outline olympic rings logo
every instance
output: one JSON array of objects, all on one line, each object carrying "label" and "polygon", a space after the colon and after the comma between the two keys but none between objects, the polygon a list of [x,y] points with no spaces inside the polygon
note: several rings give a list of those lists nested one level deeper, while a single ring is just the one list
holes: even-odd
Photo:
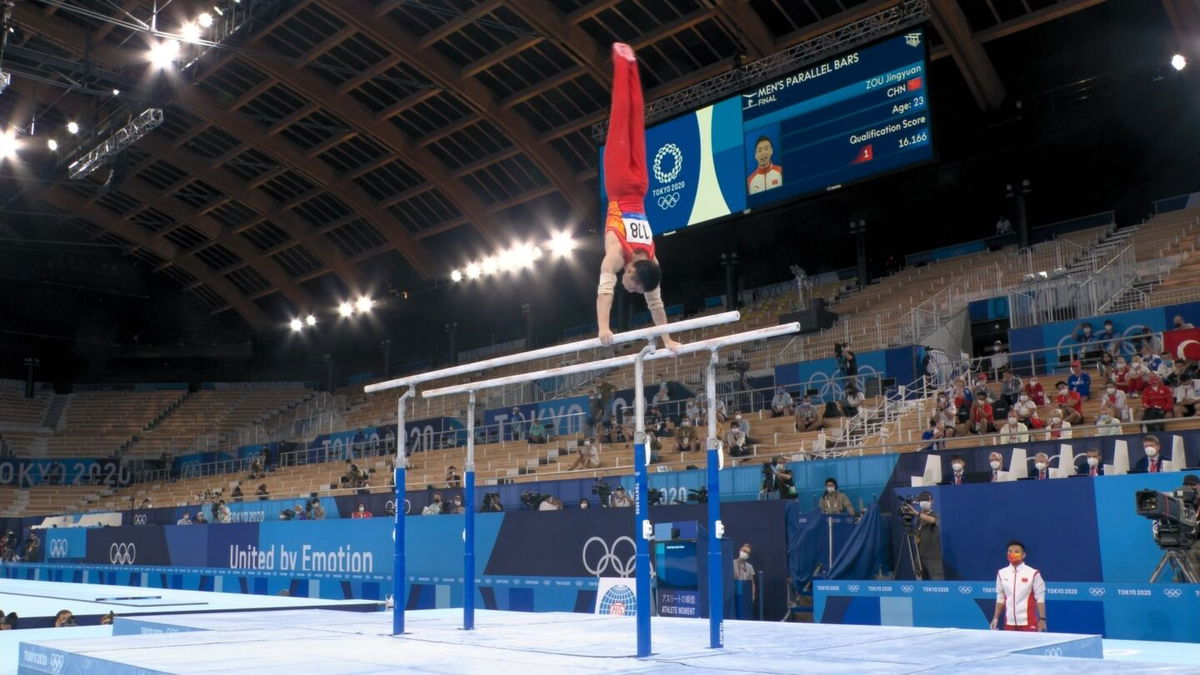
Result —
[{"label": "olympic rings logo", "polygon": [[901,588],[902,592],[906,593],[912,593],[914,589],[915,588],[911,585],[902,585]]},{"label": "olympic rings logo", "polygon": [[852,593],[856,593],[860,590],[860,586],[856,584],[851,584],[847,586],[847,591]]},{"label": "olympic rings logo", "polygon": [[131,543],[114,543],[110,545],[110,563],[115,564],[131,564],[135,562],[136,558],[136,546]]},{"label": "olympic rings logo", "polygon": [[1182,595],[1182,590],[1175,588],[1168,588],[1163,590],[1164,595],[1169,598],[1180,598]]},{"label": "olympic rings logo", "polygon": [[[385,510],[390,510],[395,511],[395,500],[387,500],[385,504]],[[404,504],[404,508],[403,513],[408,515],[411,509],[411,502],[407,499],[405,499]]]},{"label": "olympic rings logo", "polygon": [[136,526],[142,526],[147,524],[147,515],[143,514],[136,514],[133,518],[133,524]]},{"label": "olympic rings logo", "polygon": [[680,199],[680,195],[677,191],[669,194],[661,196],[657,199],[657,204],[660,209],[666,210],[675,207],[678,203]]},{"label": "olympic rings logo", "polygon": [[[635,570],[636,544],[630,536],[621,536],[614,541],[611,547],[601,537],[593,536],[586,541],[582,550],[582,559],[584,567],[591,576],[601,576],[611,568],[612,573],[621,577],[630,577]],[[618,557],[617,552],[618,547],[622,542],[626,542],[631,550],[628,558],[623,561]],[[590,556],[589,552],[594,553],[598,551],[602,553],[597,557]],[[599,549],[593,548],[593,542],[599,545]]]},{"label": "olympic rings logo", "polygon": [[49,666],[54,674],[61,673],[65,665],[65,658],[63,654],[59,653],[52,653],[49,658]]},{"label": "olympic rings logo", "polygon": [[1090,587],[1089,592],[1092,596],[1097,597],[1101,597],[1105,595],[1106,589],[1102,587]]},{"label": "olympic rings logo", "polygon": [[1059,647],[1046,648],[1044,655],[1051,657],[1063,657],[1062,647]]},{"label": "olympic rings logo", "polygon": [[[656,180],[661,183],[671,183],[676,179],[682,170],[683,156],[682,152],[676,144],[672,143],[667,143],[659,148],[654,158],[653,165],[653,169]],[[664,172],[662,169],[662,161],[669,154],[674,161],[673,165],[669,171]]]},{"label": "olympic rings logo", "polygon": [[959,592],[962,594],[970,594],[972,591],[972,586],[967,585],[963,585],[958,587]]},{"label": "olympic rings logo", "polygon": [[51,558],[65,558],[68,554],[68,542],[63,539],[56,539],[49,542],[49,553]]}]

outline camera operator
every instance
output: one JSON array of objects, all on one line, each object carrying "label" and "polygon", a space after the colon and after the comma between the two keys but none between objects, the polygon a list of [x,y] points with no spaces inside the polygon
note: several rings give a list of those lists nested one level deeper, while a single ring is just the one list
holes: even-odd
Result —
[{"label": "camera operator", "polygon": [[763,477],[762,492],[765,497],[774,493],[779,499],[794,499],[797,495],[792,473],[788,468],[782,455],[775,455],[770,462],[763,465],[762,471]]},{"label": "camera operator", "polygon": [[[1190,474],[1184,477],[1182,484],[1182,489],[1197,491],[1197,493],[1190,505],[1194,512],[1200,513],[1200,477],[1194,474]],[[1187,553],[1187,557],[1191,565],[1194,570],[1200,570],[1200,531],[1198,531],[1190,548]]]},{"label": "camera operator", "polygon": [[486,493],[484,496],[481,512],[503,512],[503,507],[500,501],[499,493]]},{"label": "camera operator", "polygon": [[917,550],[924,573],[924,580],[945,580],[942,556],[942,549],[938,516],[933,510],[933,498],[930,492],[924,491],[917,495],[917,503],[919,511],[909,502],[902,502],[901,511],[914,519]]}]

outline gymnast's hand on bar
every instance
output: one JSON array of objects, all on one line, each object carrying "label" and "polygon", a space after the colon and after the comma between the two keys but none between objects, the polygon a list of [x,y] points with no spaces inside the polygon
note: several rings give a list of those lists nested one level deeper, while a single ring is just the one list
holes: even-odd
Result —
[{"label": "gymnast's hand on bar", "polygon": [[673,352],[677,352],[682,346],[682,344],[672,338],[668,335],[663,335],[663,343],[665,347]]},{"label": "gymnast's hand on bar", "polygon": [[607,329],[601,329],[599,332],[599,338],[602,344],[606,346],[611,345],[613,340],[613,334],[611,330]]}]

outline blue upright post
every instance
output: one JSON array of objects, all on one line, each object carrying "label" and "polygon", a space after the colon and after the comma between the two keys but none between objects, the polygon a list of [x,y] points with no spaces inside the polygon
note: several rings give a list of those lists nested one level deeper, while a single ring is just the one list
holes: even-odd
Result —
[{"label": "blue upright post", "polygon": [[655,350],[652,342],[639,353],[635,366],[635,433],[634,456],[635,480],[635,528],[636,556],[635,560],[636,594],[637,657],[642,658],[651,656],[651,605],[649,540],[652,527],[648,517],[648,484],[646,435],[644,425],[644,357]]},{"label": "blue upright post", "polygon": [[464,480],[465,529],[464,534],[464,609],[463,630],[470,630],[474,629],[475,589],[475,549],[474,540],[475,518],[474,508],[475,448],[474,428],[476,393],[472,389],[469,393],[467,416],[467,453]]},{"label": "blue upright post", "polygon": [[405,632],[406,579],[405,529],[406,477],[407,460],[406,451],[405,412],[406,399],[414,394],[414,387],[410,388],[398,398],[397,427],[397,453],[395,462],[394,479],[395,487],[393,591],[393,635],[399,635]]},{"label": "blue upright post", "polygon": [[723,526],[720,519],[720,492],[719,471],[721,464],[721,444],[717,437],[716,402],[716,370],[718,355],[714,348],[711,353],[706,380],[706,393],[708,418],[707,467],[708,586],[710,648],[723,648],[723,566],[720,540],[723,535]]}]

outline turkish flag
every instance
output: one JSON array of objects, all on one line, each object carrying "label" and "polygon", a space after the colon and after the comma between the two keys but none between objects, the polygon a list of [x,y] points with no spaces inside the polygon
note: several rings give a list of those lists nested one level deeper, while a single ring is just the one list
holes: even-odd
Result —
[{"label": "turkish flag", "polygon": [[1200,329],[1182,329],[1165,331],[1163,335],[1164,350],[1178,358],[1193,361],[1200,361]]},{"label": "turkish flag", "polygon": [[855,158],[852,162],[852,164],[859,164],[871,161],[873,160],[873,147],[871,144],[867,144],[858,152]]}]

